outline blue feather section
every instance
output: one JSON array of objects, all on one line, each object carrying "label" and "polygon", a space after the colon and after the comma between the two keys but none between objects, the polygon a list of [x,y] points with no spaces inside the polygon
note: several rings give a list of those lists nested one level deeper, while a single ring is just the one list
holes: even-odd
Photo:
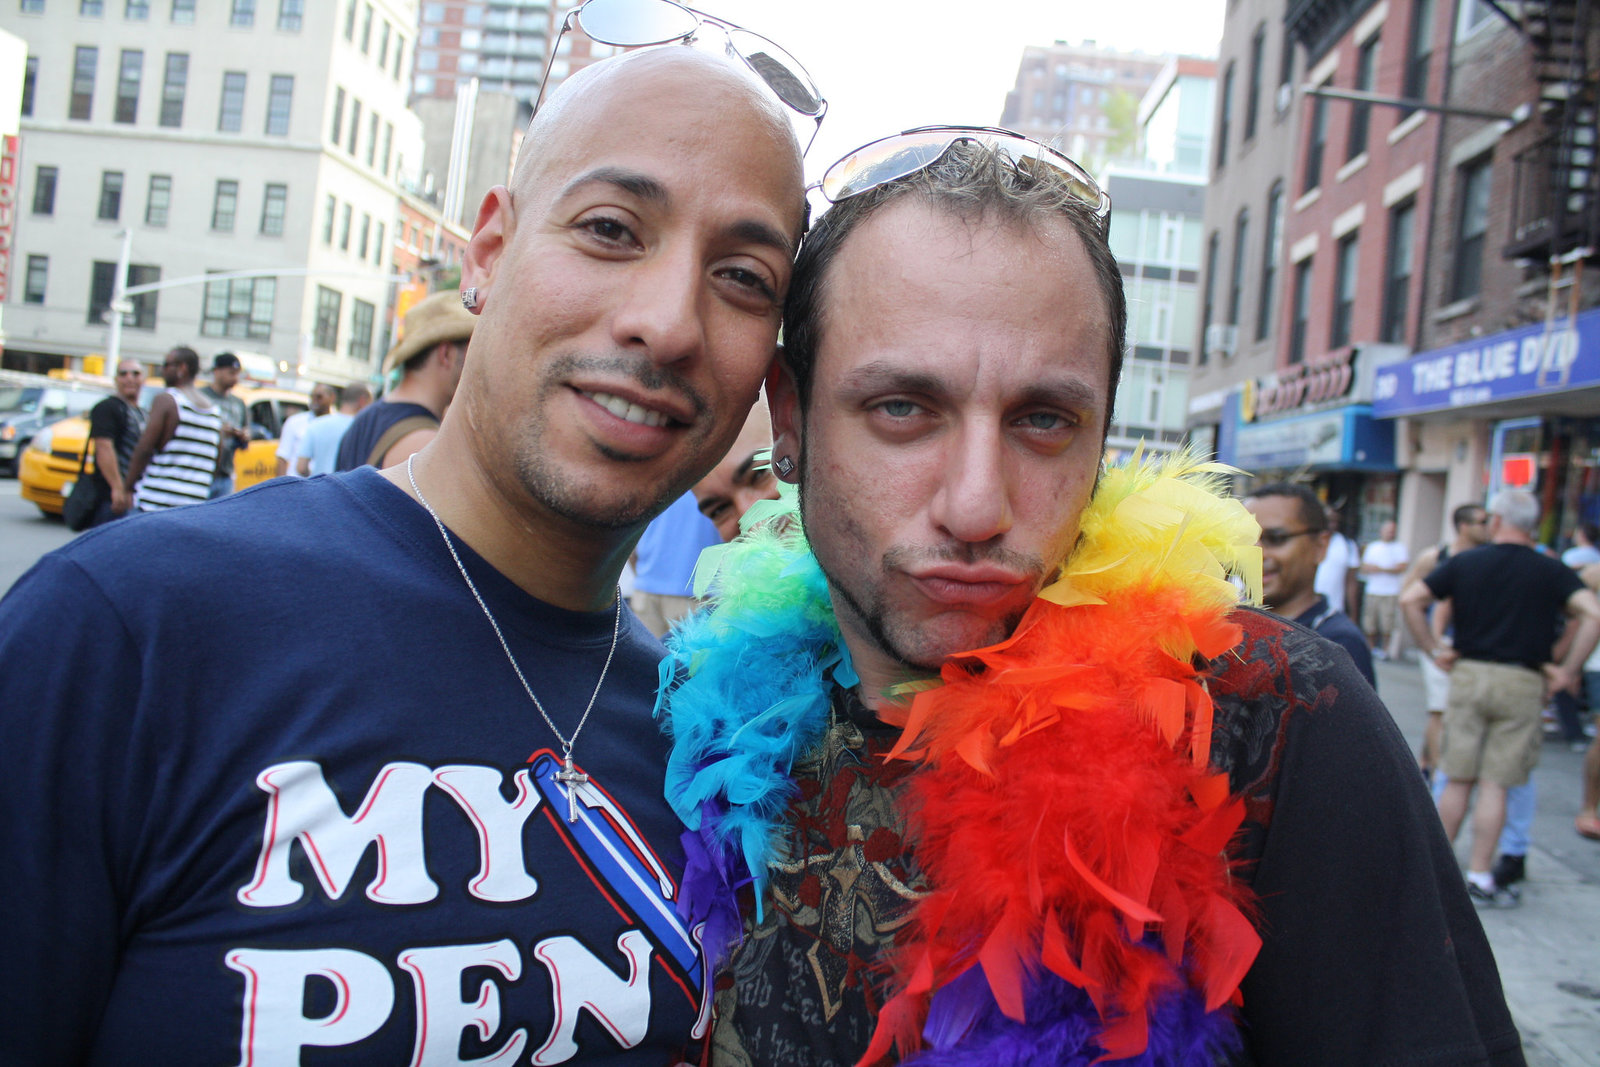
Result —
[{"label": "blue feather section", "polygon": [[758,920],[763,915],[767,866],[784,858],[780,827],[794,793],[793,762],[819,742],[829,723],[831,684],[853,687],[858,681],[834,620],[826,582],[796,523],[752,530],[732,544],[718,547],[710,561],[718,570],[708,578],[713,606],[684,620],[668,638],[656,712],[673,742],[666,774],[665,797],[691,833],[685,835],[687,862],[678,909],[690,922],[706,922],[705,948],[720,959],[740,933],[735,893],[745,884],[754,882]]}]

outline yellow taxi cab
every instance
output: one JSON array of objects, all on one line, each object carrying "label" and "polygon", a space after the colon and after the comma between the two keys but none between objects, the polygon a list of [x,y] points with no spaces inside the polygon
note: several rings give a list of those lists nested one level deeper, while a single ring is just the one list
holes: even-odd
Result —
[{"label": "yellow taxi cab", "polygon": [[[22,498],[32,502],[48,515],[61,515],[66,497],[76,480],[87,445],[89,423],[87,417],[75,416],[55,423],[38,432],[23,453],[18,474]],[[283,422],[291,415],[309,409],[309,395],[296,390],[241,385],[232,392],[244,402],[249,416],[252,442],[234,452],[235,490],[242,490],[274,476],[276,472],[276,449]],[[145,408],[162,387],[146,385],[140,404]],[[86,475],[95,469],[92,455],[84,467]]]}]

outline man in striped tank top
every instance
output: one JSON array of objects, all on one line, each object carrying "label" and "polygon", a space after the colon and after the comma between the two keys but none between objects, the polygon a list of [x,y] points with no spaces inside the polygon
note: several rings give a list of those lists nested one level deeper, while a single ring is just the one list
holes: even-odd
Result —
[{"label": "man in striped tank top", "polygon": [[145,428],[129,466],[127,482],[135,486],[135,502],[140,511],[153,511],[207,501],[219,450],[223,424],[220,412],[201,395],[195,384],[199,369],[199,355],[192,349],[180,346],[168,352],[162,365],[162,375],[169,388],[155,399]]}]

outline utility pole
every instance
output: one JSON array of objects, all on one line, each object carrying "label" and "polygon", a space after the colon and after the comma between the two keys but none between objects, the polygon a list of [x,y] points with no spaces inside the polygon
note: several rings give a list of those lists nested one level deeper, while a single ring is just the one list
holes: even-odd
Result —
[{"label": "utility pole", "polygon": [[110,331],[107,350],[109,372],[114,375],[120,356],[121,337],[124,314],[131,313],[132,307],[125,294],[126,281],[131,255],[131,227],[120,231],[121,246],[115,270],[112,295],[108,310]]}]

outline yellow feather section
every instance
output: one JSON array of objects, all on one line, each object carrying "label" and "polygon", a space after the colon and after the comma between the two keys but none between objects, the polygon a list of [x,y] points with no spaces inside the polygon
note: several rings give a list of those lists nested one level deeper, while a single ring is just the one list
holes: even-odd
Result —
[{"label": "yellow feather section", "polygon": [[1107,594],[1134,585],[1181,589],[1194,598],[1194,606],[1226,607],[1239,602],[1242,594],[1229,577],[1242,581],[1245,602],[1259,603],[1262,565],[1258,524],[1242,503],[1228,496],[1228,477],[1238,472],[1232,467],[1201,459],[1187,449],[1146,458],[1141,447],[1125,464],[1107,469],[1082,519],[1080,539],[1057,580],[1042,591],[1040,597],[1063,606],[1104,603]]}]

